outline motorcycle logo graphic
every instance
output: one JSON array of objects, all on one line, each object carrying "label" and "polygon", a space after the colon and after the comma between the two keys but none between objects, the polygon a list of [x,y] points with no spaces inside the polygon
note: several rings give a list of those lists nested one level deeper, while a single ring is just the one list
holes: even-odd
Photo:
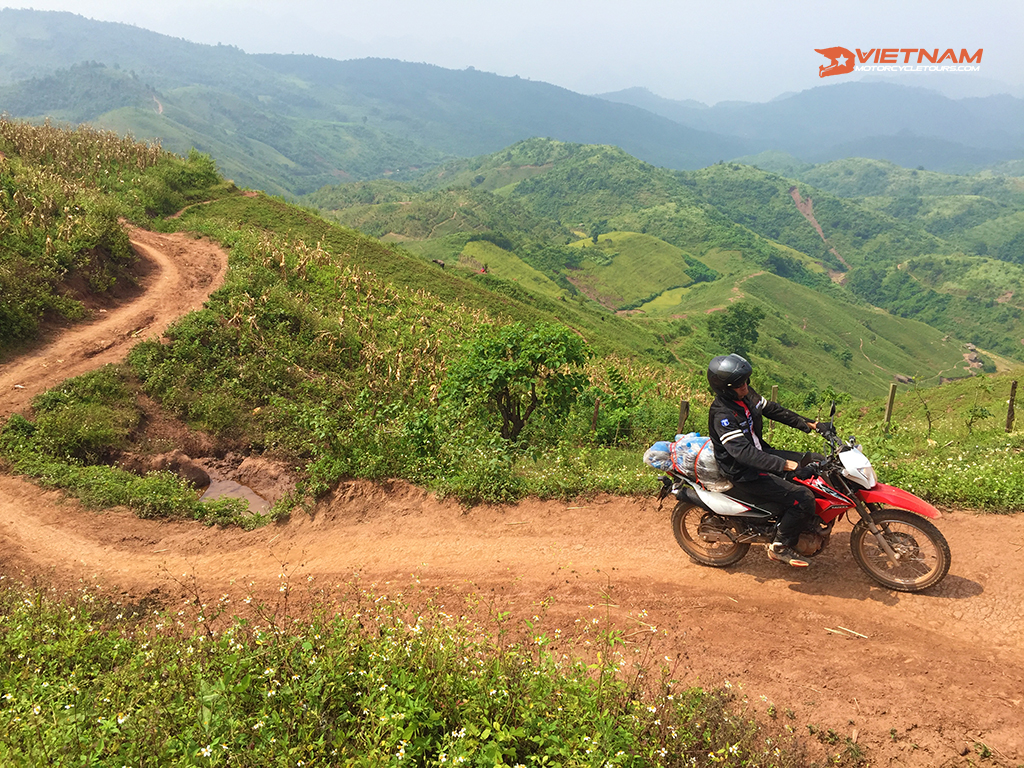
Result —
[{"label": "motorcycle logo graphic", "polygon": [[[824,77],[849,73],[854,71],[855,61],[855,57],[853,53],[847,49],[842,47],[833,47],[824,49],[814,49],[817,53],[821,54],[830,60],[830,64],[819,66],[819,77]],[[841,59],[845,59],[845,63],[840,63]]]}]

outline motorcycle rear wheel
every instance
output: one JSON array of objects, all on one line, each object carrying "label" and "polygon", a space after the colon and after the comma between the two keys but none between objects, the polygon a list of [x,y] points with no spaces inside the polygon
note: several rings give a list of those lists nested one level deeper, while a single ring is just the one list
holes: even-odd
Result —
[{"label": "motorcycle rear wheel", "polygon": [[911,512],[895,509],[883,509],[871,514],[890,546],[900,557],[900,562],[893,564],[863,520],[857,522],[851,534],[850,543],[852,553],[859,566],[872,578],[887,588],[904,592],[916,592],[934,586],[948,574],[951,558],[949,546],[941,532],[928,520]]},{"label": "motorcycle rear wheel", "polygon": [[[686,501],[678,503],[673,512],[672,521],[673,532],[680,547],[697,563],[714,567],[723,567],[731,565],[742,559],[750,549],[750,544],[740,544],[727,539],[726,530],[735,531],[734,526],[731,522]],[[706,533],[718,533],[726,536],[726,541],[707,541],[701,536],[700,529],[703,524]]]}]

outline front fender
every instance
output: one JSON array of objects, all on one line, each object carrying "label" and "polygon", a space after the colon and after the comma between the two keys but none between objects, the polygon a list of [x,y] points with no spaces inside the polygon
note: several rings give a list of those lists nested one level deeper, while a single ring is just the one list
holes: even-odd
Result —
[{"label": "front fender", "polygon": [[869,489],[858,489],[856,494],[867,503],[877,503],[917,513],[925,517],[935,519],[941,517],[941,513],[935,507],[911,493],[900,488],[880,483]]}]

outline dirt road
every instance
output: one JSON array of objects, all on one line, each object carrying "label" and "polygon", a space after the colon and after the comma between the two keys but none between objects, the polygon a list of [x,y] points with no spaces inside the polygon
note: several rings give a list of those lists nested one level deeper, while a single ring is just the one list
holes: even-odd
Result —
[{"label": "dirt road", "polygon": [[0,418],[5,419],[12,413],[25,411],[34,395],[51,388],[61,381],[109,363],[120,361],[131,347],[141,339],[160,336],[173,320],[190,311],[200,308],[210,293],[222,284],[227,268],[227,255],[211,242],[179,234],[161,234],[135,229],[130,234],[132,245],[143,261],[140,283],[143,292],[133,301],[108,309],[97,309],[94,321],[61,334],[48,345],[0,367]]},{"label": "dirt road", "polygon": [[[295,513],[288,522],[252,532],[140,520],[121,510],[96,514],[16,477],[0,475],[0,572],[16,578],[41,578],[62,587],[85,581],[131,597],[159,592],[176,601],[181,592],[170,576],[193,575],[210,595],[277,589],[283,572],[289,579],[341,584],[357,579],[389,592],[431,589],[453,601],[470,592],[492,599],[517,616],[532,617],[543,600],[552,601],[543,618],[546,631],[594,619],[652,639],[658,656],[685,682],[710,687],[729,684],[746,695],[753,710],[765,717],[768,706],[813,749],[838,753],[847,737],[855,740],[872,766],[1024,765],[1024,516],[996,516],[949,510],[939,522],[954,555],[949,577],[929,594],[903,595],[876,587],[854,564],[848,548],[849,524],[841,523],[829,549],[804,571],[769,562],[758,547],[736,566],[721,571],[692,564],[672,540],[668,507],[658,511],[656,500],[603,497],[569,503],[528,501],[515,506],[463,509],[404,484],[346,483],[311,514]],[[89,367],[120,357],[139,336],[160,331],[174,316],[197,305],[223,278],[223,255],[198,241],[135,233],[143,252],[156,263],[150,292],[132,306],[109,311],[109,319],[64,335],[54,347],[12,362],[0,374],[0,415],[26,407],[31,395]],[[840,743],[821,745],[819,736],[832,728]],[[137,303],[151,301],[154,290],[165,297],[140,311]],[[198,292],[184,300],[188,285]]]}]

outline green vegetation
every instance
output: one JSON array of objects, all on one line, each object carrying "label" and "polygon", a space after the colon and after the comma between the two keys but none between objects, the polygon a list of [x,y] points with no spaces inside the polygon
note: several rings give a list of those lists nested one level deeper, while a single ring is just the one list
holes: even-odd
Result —
[{"label": "green vegetation", "polygon": [[634,309],[667,290],[688,286],[695,282],[690,273],[690,264],[699,262],[688,260],[682,250],[654,237],[636,233],[615,231],[600,235],[593,239],[580,240],[571,245],[581,250],[579,266],[571,272],[572,283],[585,294],[611,309],[622,310]]},{"label": "green vegetation", "polygon": [[[996,301],[1001,297],[981,296],[971,297],[933,290],[927,284],[917,280],[911,270],[863,268],[851,274],[850,286],[866,299],[898,316],[915,319],[999,354],[1016,357],[1020,355],[1020,341],[1024,326],[1021,309],[1013,304]],[[939,276],[933,270],[931,280],[947,285],[948,281],[945,275]],[[935,258],[920,263],[934,266],[942,263],[943,259]],[[1014,270],[1006,269],[1011,276]]]},{"label": "green vegetation", "polygon": [[1000,512],[1018,512],[1024,510],[1024,442],[1020,428],[1020,400],[1016,404],[1017,418],[1012,432],[1006,432],[1007,403],[1012,381],[1021,376],[1020,368],[1012,373],[982,376],[929,389],[908,385],[899,389],[891,425],[885,429],[883,401],[843,407],[836,420],[843,432],[857,434],[883,481],[906,489],[936,504]]},{"label": "green vegetation", "polygon": [[517,625],[504,614],[489,615],[474,594],[460,617],[424,596],[377,595],[351,584],[349,594],[333,597],[284,581],[279,606],[260,605],[249,596],[236,607],[227,594],[208,600],[195,580],[181,584],[192,597],[173,615],[146,604],[120,605],[86,589],[69,596],[7,583],[0,590],[0,723],[0,758],[7,764],[51,764],[61,761],[100,765],[156,763],[203,766],[226,760],[245,766],[291,764],[374,766],[406,761],[419,765],[512,766],[516,765],[709,766],[795,766],[802,755],[791,737],[777,735],[738,708],[729,690],[707,692],[679,685],[669,669],[650,663],[649,644],[594,617],[563,632],[542,615]]},{"label": "green vegetation", "polygon": [[129,281],[134,257],[119,218],[141,220],[154,215],[168,215],[199,196],[207,199],[218,180],[210,158],[194,153],[186,160],[161,152],[159,148],[82,127],[70,133],[49,125],[37,128],[0,118],[0,357],[15,345],[34,338],[43,319],[50,317],[74,320],[84,317],[84,309],[72,286],[82,285],[89,294],[105,294],[120,281]]},{"label": "green vegetation", "polygon": [[[854,203],[773,174],[767,174],[752,167],[729,163],[717,165],[687,174],[703,197],[736,222],[771,240],[777,241],[837,270],[878,262],[890,264],[919,254],[941,252],[950,247],[921,229],[880,213],[863,208]],[[800,211],[792,197],[797,193],[801,200],[813,202],[813,216],[823,230],[820,234]]]},{"label": "green vegetation", "polygon": [[765,317],[764,311],[758,305],[740,302],[719,313],[713,314],[708,322],[709,335],[724,349],[745,356],[750,355],[750,350],[757,342],[759,338],[758,326]]},{"label": "green vegetation", "polygon": [[974,257],[942,257],[926,256],[910,260],[903,267],[919,283],[938,292],[966,298],[972,298],[990,307],[992,301],[1019,308],[1024,307],[1024,267],[988,258]]},{"label": "green vegetation", "polygon": [[[641,310],[643,324],[660,335],[677,359],[698,361],[710,336],[705,320],[694,323],[696,311],[713,314],[736,298],[732,290],[761,291],[756,297],[776,327],[760,351],[781,362],[802,358],[799,367],[832,377],[830,383],[864,396],[889,374],[920,375],[933,379],[963,365],[953,345],[928,363],[935,342],[917,343],[936,334],[919,326],[894,324],[856,306],[866,302],[930,326],[940,334],[1019,360],[1024,327],[1005,291],[982,294],[980,306],[933,269],[928,280],[911,279],[919,264],[955,264],[973,252],[990,252],[1007,261],[1018,261],[1024,229],[1014,208],[1020,198],[1016,179],[970,178],[908,170],[873,161],[847,161],[801,168],[803,174],[861,179],[854,188],[887,192],[888,196],[846,200],[771,173],[733,163],[720,163],[696,172],[673,173],[641,163],[618,150],[533,139],[488,156],[454,162],[415,183],[401,188],[408,200],[357,206],[336,212],[372,234],[386,229],[411,252],[450,263],[464,257],[467,237],[489,237],[503,248],[501,276],[554,297],[551,285],[534,283],[511,267],[518,258],[541,270],[555,285],[615,310]],[[839,334],[828,310],[810,312],[824,322],[808,325],[807,313],[793,328],[796,312],[786,290],[764,290],[771,281],[755,277],[759,271],[778,276],[807,304],[822,306],[822,296],[848,324]],[[899,336],[895,349],[878,356],[863,346],[878,337],[879,322],[887,328],[886,340]],[[368,192],[343,186],[322,190],[323,199],[366,200]],[[474,223],[460,210],[437,207],[446,196],[463,201],[472,193]],[[399,231],[393,228],[395,208],[418,210],[429,205],[434,213],[405,220]],[[462,235],[430,236],[433,227],[464,230]],[[798,385],[782,365],[776,367],[784,385]],[[391,200],[388,190],[377,187],[374,199]],[[528,221],[529,241],[515,234]],[[574,261],[560,256],[569,249],[579,252]],[[686,316],[687,333],[680,333],[679,317]],[[555,258],[532,258],[546,248]],[[793,283],[813,289],[819,296],[809,295]],[[577,239],[564,247],[567,230]],[[727,252],[724,271],[715,266]],[[964,194],[990,192],[993,198]],[[506,215],[514,203],[517,218]]]},{"label": "green vegetation", "polygon": [[490,410],[496,410],[501,420],[500,434],[503,439],[516,442],[533,413],[557,419],[567,413],[576,401],[585,381],[581,371],[590,353],[582,339],[563,326],[542,324],[530,329],[518,323],[485,332],[472,340],[449,367],[444,386],[446,396],[463,403],[479,404]]},{"label": "green vegetation", "polygon": [[[905,168],[889,162],[862,158],[850,158],[819,164],[794,167],[784,174],[835,195],[848,198],[954,196],[966,195],[977,196],[1004,203],[1017,204],[1024,202],[1024,180],[1007,175],[984,172],[972,175],[956,175],[918,169]],[[760,162],[750,163],[764,168]]]},{"label": "green vegetation", "polygon": [[165,471],[139,476],[112,465],[120,450],[128,447],[142,416],[135,402],[135,391],[125,370],[114,366],[107,366],[94,372],[66,381],[59,387],[37,397],[32,403],[36,420],[32,423],[19,415],[12,416],[0,431],[0,453],[14,470],[34,477],[43,486],[63,489],[94,510],[122,506],[133,508],[140,517],[185,517],[213,523],[233,523],[249,529],[266,523],[268,518],[248,513],[245,502],[233,498],[200,503],[198,492],[176,475]]},{"label": "green vegetation", "polygon": [[[199,310],[169,329],[165,343],[138,344],[124,365],[67,385],[34,403],[33,420],[13,419],[3,431],[2,451],[10,465],[78,495],[92,505],[127,504],[141,513],[259,524],[263,518],[198,502],[195,491],[168,477],[129,478],[111,465],[142,438],[136,394],[143,393],[222,444],[284,460],[303,478],[298,493],[314,500],[342,479],[401,477],[462,501],[510,501],[528,494],[563,498],[599,491],[646,492],[654,480],[637,459],[647,444],[675,433],[678,399],[689,399],[698,426],[708,399],[702,373],[710,353],[740,349],[751,355],[761,383],[777,384],[787,402],[826,391],[882,396],[894,371],[927,382],[972,374],[961,345],[932,329],[891,316],[849,298],[839,287],[818,291],[762,269],[764,250],[798,261],[803,255],[748,233],[738,239],[755,245],[747,250],[702,247],[703,263],[655,235],[612,230],[567,245],[485,231],[456,233],[421,242],[457,255],[451,267],[430,263],[426,246],[416,254],[356,233],[278,200],[235,194],[220,184],[197,153],[143,184],[140,180],[112,201],[137,218],[197,198],[204,182],[211,200],[159,225],[208,235],[231,250],[228,282]],[[508,363],[495,349],[518,349],[511,336],[529,330],[583,346],[560,359],[534,357],[514,408],[509,389],[485,384]],[[533,141],[512,149],[539,167],[545,151],[592,166],[610,183],[627,173],[619,154],[601,149]],[[630,189],[661,207],[669,189],[681,201],[692,194],[674,177],[647,166]],[[619,317],[554,280],[582,287],[597,274],[607,290],[621,291],[613,306],[638,305],[645,314]],[[349,202],[390,205],[409,188],[381,184],[351,191]],[[573,397],[547,397],[542,378],[571,372]],[[535,174],[503,192],[522,212],[540,202],[518,191],[522,183],[537,184],[548,174]],[[164,502],[153,502],[141,482],[162,483]],[[611,228],[618,214],[610,208],[588,217]],[[705,202],[688,206],[715,226],[716,216]],[[686,281],[697,262],[716,280]],[[8,166],[36,167],[12,147]],[[972,437],[984,428],[983,410],[975,410]],[[587,178],[565,168],[559,184]],[[607,199],[612,188],[596,186],[593,199]],[[992,361],[983,355],[973,358],[992,369]],[[924,276],[929,260],[915,266]]]}]

